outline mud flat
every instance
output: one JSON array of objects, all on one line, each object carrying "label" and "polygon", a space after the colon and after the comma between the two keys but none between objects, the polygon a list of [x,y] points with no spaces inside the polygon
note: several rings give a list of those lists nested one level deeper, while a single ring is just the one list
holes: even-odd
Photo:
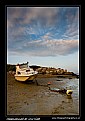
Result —
[{"label": "mud flat", "polygon": [[[54,115],[79,115],[79,91],[78,84],[79,80],[77,79],[67,79],[69,78],[63,79],[62,77],[63,81],[57,81],[57,77],[49,77],[49,78],[42,76],[41,78],[40,76],[36,78],[38,83],[38,86],[34,80],[33,83],[25,83],[19,82],[14,79],[14,76],[8,73],[7,74],[7,115],[49,115],[47,116]],[[49,86],[51,87],[62,88],[71,88],[73,91],[72,97],[69,99],[66,94],[61,94],[57,92],[52,92],[49,90]],[[50,85],[47,85],[50,80],[51,84]]]}]

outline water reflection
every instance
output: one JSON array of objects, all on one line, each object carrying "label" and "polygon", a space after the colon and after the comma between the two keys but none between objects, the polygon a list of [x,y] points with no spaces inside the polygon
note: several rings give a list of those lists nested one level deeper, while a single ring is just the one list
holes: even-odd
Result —
[{"label": "water reflection", "polygon": [[72,99],[72,95],[67,95],[67,99]]},{"label": "water reflection", "polygon": [[71,95],[67,95],[67,97],[66,101],[69,103],[73,102],[73,99]]}]

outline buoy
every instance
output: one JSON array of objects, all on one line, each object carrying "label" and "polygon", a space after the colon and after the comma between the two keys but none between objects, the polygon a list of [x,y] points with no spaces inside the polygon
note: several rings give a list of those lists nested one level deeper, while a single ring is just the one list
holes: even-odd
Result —
[{"label": "buoy", "polygon": [[51,85],[51,82],[46,83],[49,85]]},{"label": "buoy", "polygon": [[74,92],[71,90],[67,90],[66,93],[68,95],[70,95]]}]

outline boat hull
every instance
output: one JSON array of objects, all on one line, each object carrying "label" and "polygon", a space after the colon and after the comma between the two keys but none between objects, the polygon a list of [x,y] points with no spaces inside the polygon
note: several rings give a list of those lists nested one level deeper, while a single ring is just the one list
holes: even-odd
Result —
[{"label": "boat hull", "polygon": [[25,81],[34,80],[37,76],[37,75],[25,76],[23,76],[15,75],[15,79],[18,81]]}]

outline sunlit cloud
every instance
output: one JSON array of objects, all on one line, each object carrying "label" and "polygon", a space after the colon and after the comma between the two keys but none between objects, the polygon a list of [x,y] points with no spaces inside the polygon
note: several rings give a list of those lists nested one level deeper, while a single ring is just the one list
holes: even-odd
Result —
[{"label": "sunlit cloud", "polygon": [[22,44],[22,46],[17,46],[16,50],[15,48],[10,49],[12,50],[11,52],[13,51],[17,53],[17,54],[21,54],[20,53],[25,55],[36,56],[52,56],[63,55],[67,55],[75,52],[78,51],[78,41],[76,40],[69,40],[71,41],[67,40],[57,40],[59,41],[55,40],[48,40],[44,41],[40,40],[35,40],[37,41],[32,41]]},{"label": "sunlit cloud", "polygon": [[7,10],[7,33],[8,49],[9,53],[20,54],[25,54],[33,56],[49,56],[66,55],[74,53],[78,51],[79,47],[79,11],[78,7],[8,7]]}]

